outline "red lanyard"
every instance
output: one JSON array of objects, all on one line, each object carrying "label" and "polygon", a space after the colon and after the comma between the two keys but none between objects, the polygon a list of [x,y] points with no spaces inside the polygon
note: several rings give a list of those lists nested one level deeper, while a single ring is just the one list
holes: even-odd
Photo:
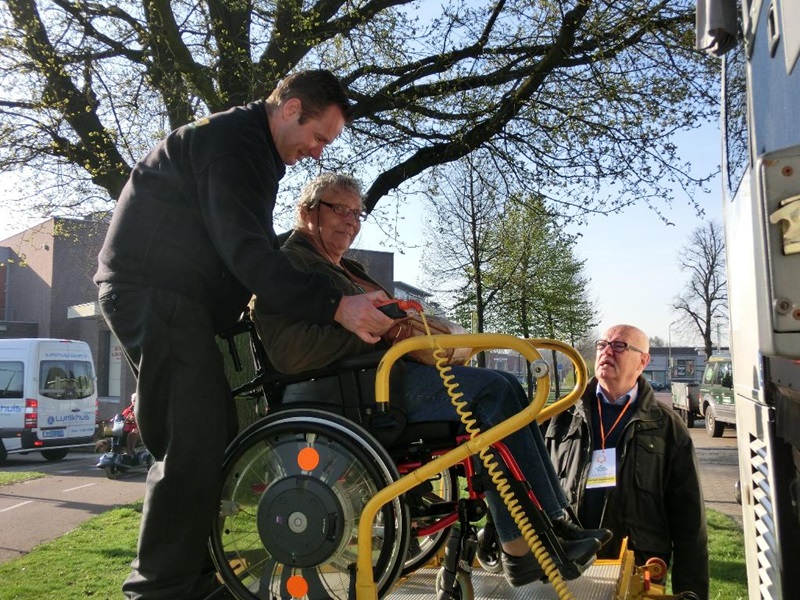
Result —
[{"label": "red lanyard", "polygon": [[630,400],[627,402],[614,423],[610,429],[607,435],[604,431],[600,396],[598,394],[597,398],[598,404],[599,422],[601,437],[601,447],[604,451],[606,440],[616,427],[619,423],[622,417],[630,404]]}]

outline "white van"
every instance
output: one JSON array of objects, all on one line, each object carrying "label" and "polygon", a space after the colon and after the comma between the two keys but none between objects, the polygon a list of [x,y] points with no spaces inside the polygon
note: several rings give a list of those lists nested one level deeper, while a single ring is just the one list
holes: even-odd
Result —
[{"label": "white van", "polygon": [[93,444],[96,420],[97,400],[95,370],[89,345],[82,341],[35,338],[20,339],[0,339],[0,464],[11,453],[24,453],[40,450],[45,459],[53,461],[62,459],[72,447]]}]

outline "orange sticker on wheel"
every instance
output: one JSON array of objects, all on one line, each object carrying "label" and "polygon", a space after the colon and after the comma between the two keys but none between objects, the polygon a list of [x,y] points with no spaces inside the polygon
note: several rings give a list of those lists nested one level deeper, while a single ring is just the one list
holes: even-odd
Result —
[{"label": "orange sticker on wheel", "polygon": [[311,471],[317,467],[320,461],[319,453],[314,448],[306,447],[299,451],[297,458],[298,465],[302,470]]},{"label": "orange sticker on wheel", "polygon": [[308,591],[308,585],[304,577],[298,575],[294,575],[289,577],[286,583],[287,592],[291,595],[292,598],[300,598],[307,595]]}]

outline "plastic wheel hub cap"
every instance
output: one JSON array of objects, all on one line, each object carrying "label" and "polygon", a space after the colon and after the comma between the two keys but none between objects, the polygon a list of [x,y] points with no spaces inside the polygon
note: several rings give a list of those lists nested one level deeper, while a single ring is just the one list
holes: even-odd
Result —
[{"label": "plastic wheel hub cap", "polygon": [[286,478],[271,485],[264,494],[259,503],[257,519],[259,535],[265,548],[277,561],[294,568],[305,568],[317,566],[327,561],[340,546],[344,525],[344,518],[338,498],[330,487],[316,478],[305,475],[297,475]]}]

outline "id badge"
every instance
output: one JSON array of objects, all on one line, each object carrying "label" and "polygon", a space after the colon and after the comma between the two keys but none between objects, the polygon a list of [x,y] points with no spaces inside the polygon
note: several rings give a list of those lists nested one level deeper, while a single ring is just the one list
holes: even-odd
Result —
[{"label": "id badge", "polygon": [[608,487],[614,487],[616,484],[616,453],[615,448],[608,448],[593,451],[592,459],[588,476],[586,487],[587,489]]}]

